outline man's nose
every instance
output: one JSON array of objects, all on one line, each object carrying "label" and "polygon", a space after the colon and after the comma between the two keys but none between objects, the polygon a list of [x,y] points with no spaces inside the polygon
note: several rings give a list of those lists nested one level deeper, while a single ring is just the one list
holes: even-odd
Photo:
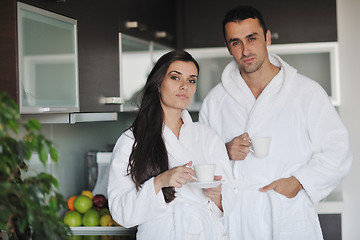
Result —
[{"label": "man's nose", "polygon": [[245,56],[249,56],[250,52],[248,45],[244,43],[242,46],[243,47],[242,51],[242,55]]}]

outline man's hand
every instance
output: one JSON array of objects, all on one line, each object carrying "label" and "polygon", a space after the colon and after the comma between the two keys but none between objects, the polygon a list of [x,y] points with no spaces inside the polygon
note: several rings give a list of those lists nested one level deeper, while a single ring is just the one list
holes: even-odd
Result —
[{"label": "man's hand", "polygon": [[293,176],[292,177],[286,178],[282,178],[273,182],[270,184],[260,189],[261,192],[265,192],[270,190],[272,189],[288,198],[294,198],[298,193],[303,188],[299,181]]},{"label": "man's hand", "polygon": [[246,157],[250,149],[249,149],[251,141],[249,136],[248,133],[245,133],[241,135],[237,137],[236,137],[231,141],[225,144],[227,149],[228,155],[231,160],[244,160]]}]

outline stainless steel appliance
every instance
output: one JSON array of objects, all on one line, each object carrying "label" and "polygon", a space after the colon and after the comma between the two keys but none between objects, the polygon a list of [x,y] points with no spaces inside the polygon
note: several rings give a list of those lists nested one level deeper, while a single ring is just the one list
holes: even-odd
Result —
[{"label": "stainless steel appliance", "polygon": [[107,197],[107,188],[108,182],[109,170],[112,154],[112,152],[100,152],[92,151],[87,153],[86,159],[87,165],[87,189],[91,190],[93,195],[101,194]]}]

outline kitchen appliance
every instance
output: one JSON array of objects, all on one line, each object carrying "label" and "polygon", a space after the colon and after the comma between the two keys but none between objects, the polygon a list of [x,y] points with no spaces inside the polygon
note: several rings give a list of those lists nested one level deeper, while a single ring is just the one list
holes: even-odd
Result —
[{"label": "kitchen appliance", "polygon": [[86,154],[87,169],[88,167],[87,176],[87,189],[91,190],[93,195],[100,194],[104,195],[107,199],[107,188],[109,175],[109,171],[112,154],[112,152],[103,152],[91,151]]}]

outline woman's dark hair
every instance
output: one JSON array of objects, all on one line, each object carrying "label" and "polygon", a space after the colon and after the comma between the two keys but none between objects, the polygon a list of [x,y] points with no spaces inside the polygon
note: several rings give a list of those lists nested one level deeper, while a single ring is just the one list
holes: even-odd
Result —
[{"label": "woman's dark hair", "polygon": [[[162,135],[164,114],[161,106],[159,88],[165,76],[170,65],[175,61],[193,62],[199,73],[199,66],[195,59],[190,54],[185,51],[179,50],[174,50],[163,55],[156,63],[149,75],[145,86],[142,91],[142,98],[138,114],[130,129],[132,129],[135,140],[133,146],[127,171],[136,185],[137,191],[145,181],[162,173],[169,169],[167,150]],[[167,187],[162,189],[165,199],[167,203],[171,202],[175,197],[175,191],[174,187]]]},{"label": "woman's dark hair", "polygon": [[244,20],[249,18],[258,19],[263,30],[265,38],[266,40],[266,36],[267,28],[265,22],[261,14],[256,8],[249,6],[239,6],[235,8],[234,8],[229,11],[228,11],[223,20],[223,35],[226,43],[227,45],[226,38],[225,25],[230,22],[235,22]]}]

